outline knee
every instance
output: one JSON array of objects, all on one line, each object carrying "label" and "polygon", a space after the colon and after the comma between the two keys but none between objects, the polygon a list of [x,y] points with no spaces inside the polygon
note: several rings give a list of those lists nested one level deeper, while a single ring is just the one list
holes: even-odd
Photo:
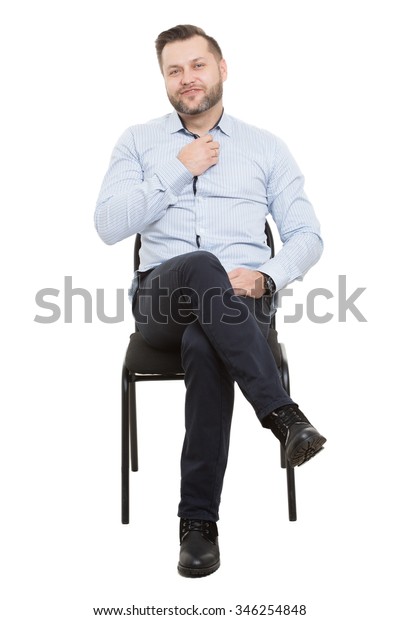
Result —
[{"label": "knee", "polygon": [[218,258],[210,252],[202,250],[188,254],[184,263],[183,272],[189,284],[193,282],[198,286],[204,285],[211,286],[219,286],[224,290],[230,287],[229,279],[226,271]]},{"label": "knee", "polygon": [[214,267],[223,269],[222,265],[219,259],[212,253],[208,251],[204,250],[198,250],[198,251],[187,253],[186,257],[188,265],[192,267],[198,267],[203,270],[208,265]]}]

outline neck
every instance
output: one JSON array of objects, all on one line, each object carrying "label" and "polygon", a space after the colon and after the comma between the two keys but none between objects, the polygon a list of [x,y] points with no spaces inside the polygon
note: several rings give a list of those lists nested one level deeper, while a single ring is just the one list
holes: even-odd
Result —
[{"label": "neck", "polygon": [[218,103],[218,104],[206,111],[198,114],[192,115],[184,114],[180,113],[180,116],[186,128],[191,132],[200,136],[205,135],[216,125],[222,115],[223,109],[222,101]]}]

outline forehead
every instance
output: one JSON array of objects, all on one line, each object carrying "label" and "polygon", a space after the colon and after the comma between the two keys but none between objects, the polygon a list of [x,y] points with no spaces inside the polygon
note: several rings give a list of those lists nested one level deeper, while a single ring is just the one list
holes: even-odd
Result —
[{"label": "forehead", "polygon": [[168,43],[164,48],[162,52],[162,63],[164,68],[177,65],[180,66],[200,57],[207,58],[213,58],[213,54],[209,50],[207,40],[200,36],[195,36],[190,39]]}]

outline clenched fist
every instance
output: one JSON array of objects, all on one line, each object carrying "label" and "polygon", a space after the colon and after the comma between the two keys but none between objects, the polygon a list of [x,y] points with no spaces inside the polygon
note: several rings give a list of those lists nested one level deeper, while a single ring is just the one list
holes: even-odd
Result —
[{"label": "clenched fist", "polygon": [[218,163],[219,157],[219,143],[213,140],[212,135],[207,135],[193,141],[181,149],[178,155],[178,158],[192,174],[194,176],[198,176],[205,172],[210,167]]},{"label": "clenched fist", "polygon": [[265,294],[263,273],[245,268],[237,268],[228,273],[228,276],[235,294],[245,296],[256,298],[256,299],[261,297]]}]

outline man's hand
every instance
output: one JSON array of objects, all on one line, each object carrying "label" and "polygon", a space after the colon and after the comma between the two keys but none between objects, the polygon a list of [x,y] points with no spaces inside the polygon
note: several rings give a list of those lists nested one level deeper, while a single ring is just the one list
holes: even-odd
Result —
[{"label": "man's hand", "polygon": [[249,297],[258,298],[262,297],[265,293],[263,276],[260,272],[244,268],[237,268],[227,274],[228,276],[235,294]]},{"label": "man's hand", "polygon": [[210,167],[218,163],[219,155],[219,143],[213,140],[212,135],[206,135],[193,141],[181,149],[178,155],[178,158],[194,176],[198,176],[205,172]]}]

